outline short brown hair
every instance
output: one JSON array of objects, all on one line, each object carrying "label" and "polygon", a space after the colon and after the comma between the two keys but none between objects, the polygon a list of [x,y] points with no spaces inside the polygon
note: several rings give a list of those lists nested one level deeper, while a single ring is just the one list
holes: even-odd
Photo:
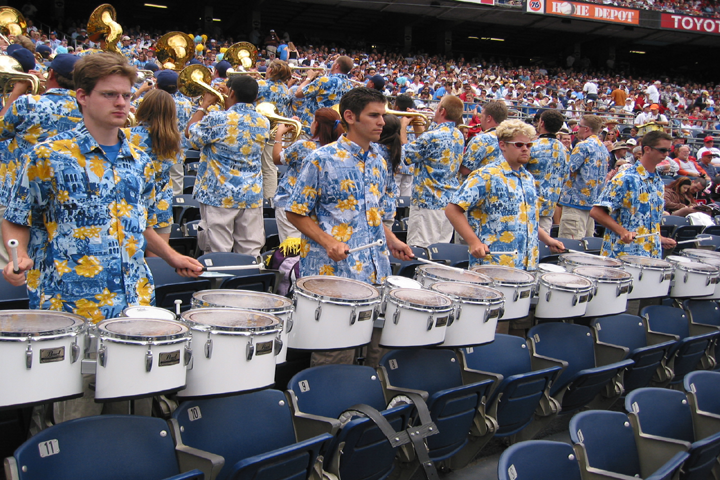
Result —
[{"label": "short brown hair", "polygon": [[354,65],[353,61],[350,57],[346,56],[339,56],[334,62],[339,66],[340,70],[343,74],[348,74],[352,69]]},{"label": "short brown hair", "polygon": [[598,134],[601,130],[603,126],[603,122],[602,118],[596,115],[584,115],[581,120],[586,123],[584,124],[589,127],[593,134]]},{"label": "short brown hair", "polygon": [[482,110],[482,114],[490,116],[497,124],[499,124],[506,120],[508,116],[508,110],[507,106],[504,101],[490,101],[483,106]]},{"label": "short brown hair", "polygon": [[91,93],[99,80],[112,75],[119,75],[127,78],[131,85],[134,84],[137,74],[137,69],[129,64],[123,55],[112,53],[98,53],[85,56],[79,59],[75,65],[73,72],[73,79],[76,90],[83,89],[87,95]]},{"label": "short brown hair", "polygon": [[[660,141],[665,140],[672,141],[672,136],[664,132],[660,131],[651,131],[646,134],[642,137],[641,142],[642,147],[655,147]],[[678,150],[684,146],[679,147]]]},{"label": "short brown hair", "polygon": [[445,114],[445,118],[458,124],[462,124],[462,116],[464,109],[464,105],[462,101],[458,96],[448,95],[443,97],[437,107],[438,108],[444,108],[446,113]]},{"label": "short brown hair", "polygon": [[272,73],[267,78],[267,80],[275,81],[284,82],[290,79],[292,75],[291,69],[285,61],[277,59],[274,59],[267,68],[268,72],[272,68]]}]

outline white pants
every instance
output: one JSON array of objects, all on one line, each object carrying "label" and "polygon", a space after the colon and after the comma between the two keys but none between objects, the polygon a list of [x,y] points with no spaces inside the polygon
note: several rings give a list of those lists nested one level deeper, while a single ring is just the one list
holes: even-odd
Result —
[{"label": "white pants", "polygon": [[425,209],[411,206],[408,222],[407,244],[411,246],[416,246],[425,248],[434,243],[451,243],[453,234],[453,227],[445,215],[444,209],[435,210],[429,209]]},{"label": "white pants", "polygon": [[552,230],[553,221],[553,217],[551,216],[540,216],[539,219],[539,227],[543,229],[546,233],[550,234],[551,228]]},{"label": "white pants", "polygon": [[232,252],[258,256],[265,243],[264,225],[262,208],[238,209],[215,207],[200,203],[200,210],[202,219],[199,225],[198,238],[198,245],[204,253],[217,252]]},{"label": "white pants", "polygon": [[184,163],[179,163],[174,165],[170,169],[170,178],[172,182],[174,196],[182,195],[184,187]]},{"label": "white pants", "polygon": [[558,236],[559,238],[578,239],[594,236],[595,222],[590,216],[590,210],[582,210],[566,206],[564,206],[562,212]]},{"label": "white pants", "polygon": [[273,161],[272,156],[274,142],[267,142],[263,150],[261,166],[263,178],[263,197],[266,199],[274,197],[277,189],[278,182],[277,175],[278,171]]},{"label": "white pants", "polygon": [[403,196],[408,197],[412,195],[413,176],[406,174],[395,174],[395,181],[397,186],[399,190],[399,196]]},{"label": "white pants", "polygon": [[284,242],[288,238],[301,238],[301,232],[293,225],[289,222],[287,218],[286,211],[282,208],[275,208],[275,216],[279,239],[280,243]]}]

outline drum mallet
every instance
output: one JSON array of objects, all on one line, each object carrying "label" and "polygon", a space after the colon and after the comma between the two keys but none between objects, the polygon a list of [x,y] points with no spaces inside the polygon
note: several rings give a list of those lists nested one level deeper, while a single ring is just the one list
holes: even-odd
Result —
[{"label": "drum mallet", "polygon": [[18,274],[20,273],[17,249],[19,244],[18,240],[14,239],[10,239],[8,242],[8,246],[10,247],[13,264],[13,273]]},{"label": "drum mallet", "polygon": [[488,255],[492,255],[490,256],[497,255],[513,255],[513,256],[518,254],[518,251],[516,250],[512,250],[514,251],[497,251],[493,252],[493,251],[488,252]]},{"label": "drum mallet", "polygon": [[705,240],[710,240],[713,238],[709,237],[697,237],[693,239],[676,242],[676,244],[683,244],[688,243],[699,242]]},{"label": "drum mallet", "polygon": [[466,272],[467,270],[462,269],[455,267],[450,266],[420,257],[415,256],[414,255],[413,260],[423,263],[448,269],[449,269],[461,272]]},{"label": "drum mallet", "polygon": [[635,239],[649,237],[653,236],[660,235],[657,231],[656,233],[647,234],[637,235],[633,238]]},{"label": "drum mallet", "polygon": [[370,248],[377,246],[384,246],[384,242],[381,238],[380,240],[351,249],[345,251],[346,255]]},{"label": "drum mallet", "polygon": [[245,270],[249,270],[256,269],[263,270],[264,266],[261,264],[253,264],[249,265],[241,265],[219,266],[207,266],[203,267],[203,271],[209,271],[207,272],[218,271],[226,271]]}]

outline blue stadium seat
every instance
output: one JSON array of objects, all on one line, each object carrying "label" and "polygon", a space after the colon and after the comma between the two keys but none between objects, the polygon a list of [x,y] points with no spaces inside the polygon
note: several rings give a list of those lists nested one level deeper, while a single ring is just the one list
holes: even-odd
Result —
[{"label": "blue stadium seat", "polygon": [[429,255],[431,260],[445,260],[449,265],[460,268],[467,268],[469,261],[468,245],[449,243],[437,243],[428,246]]},{"label": "blue stadium seat", "polygon": [[566,249],[575,251],[580,252],[585,252],[585,243],[583,239],[556,238],[557,240],[562,242]]},{"label": "blue stadium seat", "polygon": [[[705,226],[701,225],[678,225],[673,233],[673,238],[678,242],[683,242],[694,239],[703,232]],[[687,248],[695,248],[697,247],[696,243],[679,243],[675,248],[676,252]]]},{"label": "blue stadium seat", "polygon": [[277,222],[275,218],[264,218],[265,244],[263,248],[265,252],[266,251],[276,249],[280,244],[278,232]]},{"label": "blue stadium seat", "polygon": [[291,410],[283,393],[276,390],[262,390],[257,392],[210,399],[201,399],[183,402],[173,414],[171,424],[174,430],[178,451],[186,452],[190,457],[197,449],[217,455],[211,469],[204,471],[208,480],[245,479],[280,480],[288,478],[308,479],[323,445],[332,439],[331,434],[323,434],[297,442]]},{"label": "blue stadium seat", "polygon": [[190,194],[182,194],[174,197],[172,206],[174,222],[182,226],[185,223],[200,219],[200,203]]},{"label": "blue stadium seat", "polygon": [[103,415],[77,419],[64,422],[39,432],[17,449],[13,457],[6,458],[6,471],[10,473],[8,480],[43,480],[52,478],[60,480],[81,479],[117,479],[178,480],[182,479],[203,480],[203,474],[199,469],[181,473],[172,437],[166,422],[159,418],[124,415]]},{"label": "blue stadium seat", "polygon": [[145,260],[152,273],[155,286],[155,294],[156,306],[170,310],[175,312],[175,301],[180,299],[182,312],[190,309],[191,305],[192,295],[196,292],[211,288],[211,283],[208,279],[200,278],[195,279],[181,276],[175,272],[174,268],[169,265],[162,258],[156,257],[147,257]]},{"label": "blue stadium seat", "polygon": [[581,472],[572,447],[568,444],[559,442],[538,440],[517,443],[509,447],[501,454],[498,464],[498,480],[520,480],[524,479],[541,480],[581,480]]},{"label": "blue stadium seat", "polygon": [[196,176],[189,175],[185,175],[183,179],[183,194],[188,195],[192,195],[193,193],[195,183],[196,179]]},{"label": "blue stadium seat", "polygon": [[[231,274],[231,277],[226,277],[221,283],[219,288],[224,289],[241,289],[246,290],[270,292],[274,291],[277,276],[273,272],[261,271],[258,264],[258,269],[222,271],[224,273]],[[257,259],[250,255],[231,252],[214,252],[201,255],[197,260],[206,267],[217,266],[241,266],[257,264]]]},{"label": "blue stadium seat", "polygon": [[[398,275],[403,276],[409,278],[413,278],[417,266],[423,264],[415,260],[411,260],[407,261],[404,260],[393,264],[394,268],[394,275]],[[420,258],[429,259],[428,251],[424,248],[411,246],[412,251],[415,256]]]},{"label": "blue stadium seat", "polygon": [[620,412],[593,410],[577,413],[570,421],[569,429],[571,438],[584,478],[598,479],[603,478],[642,478],[648,480],[671,480],[682,466],[689,456],[686,452],[679,452],[657,470],[641,461],[635,440],[635,435],[626,414]]},{"label": "blue stadium seat", "polygon": [[26,285],[17,286],[13,286],[6,281],[4,277],[0,276],[0,310],[21,309],[29,309],[29,302]]},{"label": "blue stadium seat", "polygon": [[547,245],[543,242],[539,240],[539,263],[548,263],[557,264],[559,259],[559,254],[553,253]]},{"label": "blue stadium seat", "polygon": [[716,236],[720,236],[720,225],[709,225],[711,226],[706,226],[704,230],[703,229],[703,234],[706,234]]},{"label": "blue stadium seat", "polygon": [[197,236],[185,236],[185,230],[178,223],[172,223],[169,240],[169,244],[172,248],[180,253],[180,254],[194,257],[197,249]]},{"label": "blue stadium seat", "polygon": [[603,238],[597,237],[584,237],[583,242],[585,249],[586,253],[599,255],[602,247]]},{"label": "blue stadium seat", "polygon": [[693,417],[693,424],[697,436],[701,438],[705,438],[720,432],[720,373],[708,371],[697,371],[689,373],[685,376],[683,385],[690,404]]}]

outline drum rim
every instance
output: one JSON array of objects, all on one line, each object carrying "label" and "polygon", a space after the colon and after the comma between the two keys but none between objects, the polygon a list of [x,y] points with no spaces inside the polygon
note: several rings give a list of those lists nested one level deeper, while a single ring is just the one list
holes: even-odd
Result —
[{"label": "drum rim", "polygon": [[[107,319],[97,324],[96,329],[101,340],[109,340],[118,343],[123,343],[123,341],[148,343],[153,344],[161,342],[177,343],[188,339],[190,334],[190,329],[181,322],[161,319],[145,318],[138,318],[118,317],[120,318]],[[102,328],[111,323],[121,321],[136,321],[138,320],[168,323],[179,325],[184,331],[179,333],[154,336],[132,335],[118,333],[107,330],[107,328]]]},{"label": "drum rim", "polygon": [[14,309],[10,310],[3,310],[0,315],[11,314],[21,314],[29,312],[41,314],[49,314],[58,316],[69,317],[77,322],[70,326],[62,329],[54,330],[48,330],[40,332],[12,332],[0,331],[0,342],[4,339],[11,339],[11,341],[24,340],[29,338],[36,341],[44,337],[54,337],[46,339],[51,339],[81,334],[86,332],[89,327],[89,323],[87,319],[81,316],[69,312],[46,310],[35,310]]},{"label": "drum rim", "polygon": [[[228,334],[240,334],[251,335],[256,334],[260,335],[276,333],[282,331],[282,322],[276,315],[251,309],[247,309],[222,307],[212,308],[191,309],[181,314],[181,323],[191,330],[195,330],[204,332]],[[267,326],[257,326],[253,327],[241,326],[212,325],[205,323],[196,322],[185,317],[187,315],[202,311],[205,313],[221,312],[226,314],[228,310],[262,316],[270,317],[272,321],[277,322]]]},{"label": "drum rim", "polygon": [[[437,275],[427,271],[430,268],[435,268],[444,269],[441,265],[436,266],[434,265],[419,265],[416,271],[416,276],[424,276],[429,278],[433,280],[437,280],[441,281],[473,284],[480,285],[489,285],[493,283],[493,279],[490,277],[479,272],[471,270],[466,270],[462,273],[468,272],[467,273],[478,275],[480,278],[477,280],[487,279],[487,283],[472,283],[469,281],[463,281],[455,279],[445,277],[441,277]],[[446,271],[450,269],[445,268]]]},{"label": "drum rim", "polygon": [[[591,281],[599,283],[618,284],[631,283],[633,282],[633,278],[632,274],[621,269],[619,269],[608,267],[584,266],[575,267],[571,273],[575,273],[578,275],[591,279]],[[581,268],[605,268],[621,272],[626,276],[623,278],[614,278],[598,277],[588,274],[584,275],[580,273],[576,273],[576,270]]]},{"label": "drum rim", "polygon": [[437,292],[426,289],[421,290],[443,297],[448,300],[449,305],[445,306],[422,305],[400,299],[392,295],[392,293],[398,290],[408,290],[417,291],[417,289],[399,288],[390,290],[390,291],[386,297],[387,301],[397,306],[402,306],[412,310],[429,312],[442,313],[446,311],[451,312],[454,307],[454,302],[450,296]]},{"label": "drum rim", "polygon": [[560,286],[553,284],[548,283],[544,278],[547,275],[559,273],[563,272],[550,272],[545,274],[541,275],[538,281],[539,285],[543,285],[552,290],[562,291],[570,293],[574,293],[579,294],[592,292],[594,286],[592,281],[580,275],[571,272],[567,272],[568,274],[575,275],[583,279],[588,281],[590,285],[584,287],[572,288],[565,286]]},{"label": "drum rim", "polygon": [[240,293],[248,295],[246,296],[269,297],[282,301],[284,305],[277,307],[273,307],[265,309],[261,309],[237,307],[197,307],[200,308],[238,308],[266,312],[273,312],[286,313],[292,310],[293,307],[292,300],[284,296],[267,292],[261,292],[227,289],[207,289],[193,293],[191,302],[197,301],[196,295],[204,293]]},{"label": "drum rim", "polygon": [[[622,262],[617,259],[605,256],[595,255],[580,253],[566,253],[559,255],[559,261],[563,261],[574,266],[591,266],[611,268],[617,268],[622,267]],[[571,256],[590,257],[602,258],[605,261],[614,262],[618,262],[616,266],[599,265],[577,264],[568,258]]]},{"label": "drum rim", "polygon": [[[717,276],[720,272],[720,268],[709,264],[705,264],[701,262],[679,262],[676,264],[676,268],[684,271],[692,273],[696,273],[706,275],[713,275]],[[700,269],[696,269],[692,264],[698,264],[709,267],[714,268],[715,271],[709,271]]]},{"label": "drum rim", "polygon": [[698,257],[707,258],[711,258],[720,259],[720,252],[716,252],[712,250],[692,248],[688,249],[685,249],[680,252],[681,256],[685,256],[693,259],[692,254]]},{"label": "drum rim", "polygon": [[374,296],[368,299],[360,299],[356,300],[333,297],[312,292],[304,288],[301,284],[305,280],[325,276],[310,276],[306,277],[303,277],[295,281],[294,295],[296,294],[308,298],[323,301],[327,303],[345,304],[349,304],[357,306],[369,306],[378,304],[382,301],[382,297],[376,286],[356,280],[343,277],[329,277],[332,278],[337,278],[366,286],[372,289],[374,293]]},{"label": "drum rim", "polygon": [[[631,267],[643,270],[645,269],[649,270],[666,271],[670,271],[674,269],[673,264],[665,260],[652,257],[648,257],[637,255],[625,255],[617,258],[624,264],[623,267]],[[659,265],[651,265],[649,266],[632,263],[626,260],[631,258],[650,258],[656,261],[664,263],[667,266]]]},{"label": "drum rim", "polygon": [[385,290],[396,288],[414,288],[412,287],[408,287],[398,286],[396,287],[388,285],[388,280],[393,277],[411,281],[417,284],[417,289],[422,289],[423,287],[422,283],[414,279],[397,275],[393,275],[386,277],[386,278],[385,282],[381,285],[379,287]]},{"label": "drum rim", "polygon": [[154,306],[134,305],[126,307],[127,308],[123,309],[122,314],[119,318],[148,318],[146,317],[131,317],[126,315],[126,311],[133,309],[151,309],[151,311],[161,311],[165,312],[170,315],[172,315],[172,318],[162,318],[165,320],[177,320],[177,316],[171,311],[161,307]]},{"label": "drum rim", "polygon": [[[433,290],[452,299],[460,300],[463,303],[492,306],[505,303],[505,295],[500,291],[493,288],[470,283],[445,281],[446,282],[437,282],[430,286],[430,290]],[[453,284],[458,284],[458,283],[477,288],[483,288],[491,290],[494,293],[498,295],[498,297],[491,299],[480,299],[442,292],[436,290],[436,285]]]}]

